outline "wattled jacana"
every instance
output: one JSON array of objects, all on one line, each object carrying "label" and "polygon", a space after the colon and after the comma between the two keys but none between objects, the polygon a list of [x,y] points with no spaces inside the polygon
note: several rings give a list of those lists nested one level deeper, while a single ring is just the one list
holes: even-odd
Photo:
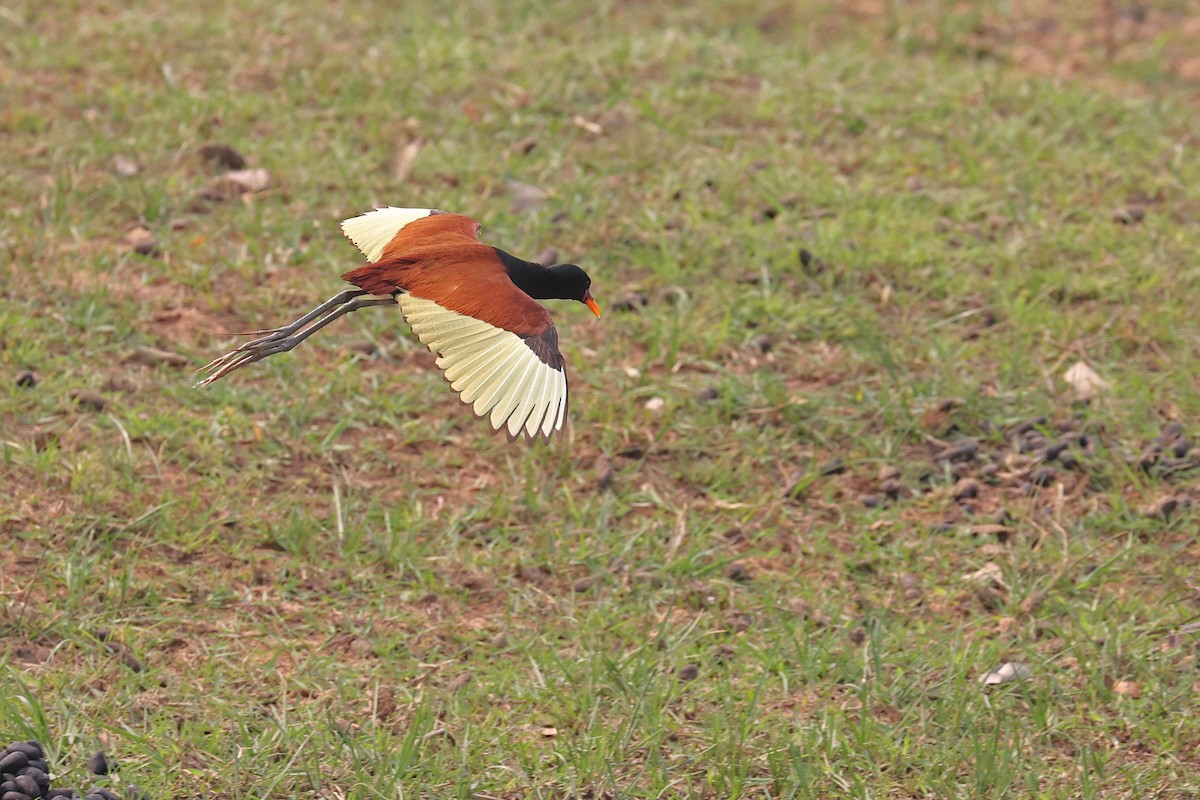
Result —
[{"label": "wattled jacana", "polygon": [[397,304],[419,340],[438,356],[435,362],[463,402],[471,405],[476,415],[488,417],[493,430],[505,429],[510,439],[548,437],[562,429],[566,418],[567,386],[564,361],[548,311],[534,299],[565,299],[581,301],[598,317],[601,311],[590,293],[590,277],[573,263],[549,267],[522,260],[479,241],[480,224],[467,216],[434,210],[385,207],[342,222],[342,231],[371,262],[341,276],[358,288],[340,292],[297,320],[280,328],[250,332],[261,336],[212,361],[201,370],[210,374],[196,385],[204,386],[243,366],[289,350],[336,318],[365,307]]}]

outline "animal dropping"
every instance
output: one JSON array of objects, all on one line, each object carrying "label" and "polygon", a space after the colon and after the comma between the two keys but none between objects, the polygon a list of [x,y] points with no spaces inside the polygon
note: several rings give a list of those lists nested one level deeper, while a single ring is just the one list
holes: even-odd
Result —
[{"label": "animal dropping", "polygon": [[356,288],[338,293],[297,320],[281,327],[250,332],[259,336],[211,362],[201,370],[209,375],[196,385],[204,386],[242,367],[292,348],[343,315],[366,307],[398,305],[417,338],[437,356],[436,363],[460,399],[497,431],[504,430],[510,438],[548,439],[565,425],[568,395],[565,362],[558,345],[558,335],[549,314],[537,299],[567,299],[583,303],[599,318],[601,311],[590,291],[591,279],[574,263],[545,267],[479,242],[480,223],[466,216],[437,210],[385,207],[342,222],[342,231],[363,253],[369,262],[341,276]]}]

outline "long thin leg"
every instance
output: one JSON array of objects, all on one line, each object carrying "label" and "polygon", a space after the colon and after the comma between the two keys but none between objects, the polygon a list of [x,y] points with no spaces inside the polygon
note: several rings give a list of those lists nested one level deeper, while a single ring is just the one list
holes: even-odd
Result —
[{"label": "long thin leg", "polygon": [[274,335],[285,336],[295,332],[311,321],[317,318],[332,308],[342,305],[357,297],[368,294],[366,291],[353,289],[340,292],[295,321],[279,328],[250,331],[246,331],[238,335]]},{"label": "long thin leg", "polygon": [[[247,343],[216,359],[201,369],[212,373],[195,385],[199,387],[212,383],[230,372],[278,353],[289,351],[314,333],[340,317],[362,308],[396,304],[394,297],[361,297],[365,292],[345,292],[325,303],[295,322],[271,331],[265,336]],[[346,300],[302,331],[303,324],[310,321],[322,312],[335,305],[334,301],[346,294],[350,294],[350,299]]]},{"label": "long thin leg", "polygon": [[[218,358],[201,368],[198,372],[210,371],[231,360],[236,353],[262,347],[265,342],[277,340],[293,333],[332,308],[339,306],[367,293],[362,290],[353,289],[340,292],[327,300],[297,320],[278,328],[244,332],[238,335],[249,335],[266,334],[260,338],[245,343],[224,356]],[[196,386],[203,385],[203,381]]]}]

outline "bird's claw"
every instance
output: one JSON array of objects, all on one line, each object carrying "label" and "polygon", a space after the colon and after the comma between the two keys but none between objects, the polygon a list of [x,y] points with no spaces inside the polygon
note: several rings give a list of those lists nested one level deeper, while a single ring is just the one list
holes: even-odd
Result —
[{"label": "bird's claw", "polygon": [[198,370],[199,373],[209,373],[193,386],[199,388],[208,385],[235,370],[280,352],[291,349],[290,336],[283,333],[282,329],[276,329],[258,339],[247,342],[217,358]]}]

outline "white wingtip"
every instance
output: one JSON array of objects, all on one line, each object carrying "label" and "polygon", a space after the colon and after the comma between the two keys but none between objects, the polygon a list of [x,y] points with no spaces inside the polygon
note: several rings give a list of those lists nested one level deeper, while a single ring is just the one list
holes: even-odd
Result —
[{"label": "white wingtip", "polygon": [[418,219],[428,216],[436,209],[397,208],[388,206],[345,220],[341,224],[341,230],[364,254],[370,262],[375,262],[381,257],[386,246],[402,228]]}]

